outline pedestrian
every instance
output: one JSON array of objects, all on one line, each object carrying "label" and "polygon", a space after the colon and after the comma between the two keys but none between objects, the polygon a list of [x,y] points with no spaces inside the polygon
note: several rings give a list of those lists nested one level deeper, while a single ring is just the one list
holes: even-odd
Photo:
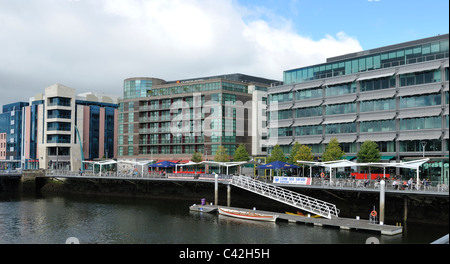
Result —
[{"label": "pedestrian", "polygon": [[396,190],[398,189],[398,181],[397,182],[396,178],[392,184],[395,191]]},{"label": "pedestrian", "polygon": [[407,183],[408,183],[408,189],[412,189],[413,180],[414,179],[410,178]]}]

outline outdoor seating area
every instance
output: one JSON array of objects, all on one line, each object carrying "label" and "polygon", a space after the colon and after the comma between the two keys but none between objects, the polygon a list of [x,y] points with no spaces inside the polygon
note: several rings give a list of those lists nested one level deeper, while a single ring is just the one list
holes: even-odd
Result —
[{"label": "outdoor seating area", "polygon": [[[63,175],[71,177],[80,177],[138,179],[156,179],[195,180],[214,181],[217,175],[219,181],[230,181],[234,173],[228,173],[230,167],[245,165],[248,162],[223,162],[205,161],[197,163],[189,162],[188,166],[202,166],[206,169],[206,165],[211,166],[219,166],[219,171],[223,171],[227,173],[188,173],[178,172],[177,167],[181,165],[170,161],[153,162],[151,161],[141,161],[137,162],[127,161],[122,161],[107,160],[99,162],[86,162],[88,169],[78,172],[74,172],[59,170],[47,170],[46,176],[52,176]],[[337,161],[328,163],[306,162],[310,167],[315,166],[322,166],[328,168],[331,173],[321,173],[321,176],[310,177],[311,181],[310,186],[301,186],[306,188],[313,187],[370,190],[375,190],[380,189],[380,183],[381,179],[385,179],[385,189],[388,191],[416,191],[439,192],[449,192],[448,184],[436,181],[430,181],[427,179],[420,180],[418,172],[417,177],[406,179],[397,176],[389,177],[373,177],[369,174],[366,179],[359,179],[351,175],[336,177],[332,170],[339,167],[360,166],[367,166],[368,164],[360,163],[356,163],[349,161]],[[273,183],[271,175],[279,175],[281,170],[298,168],[298,166],[292,164],[281,162],[275,162],[255,167],[258,169],[266,169],[275,170],[269,176],[249,176],[257,180]],[[384,169],[387,167],[403,167],[417,170],[427,159],[423,159],[410,162],[398,163],[371,163],[370,166],[379,166]],[[165,168],[171,168],[166,172]]]}]

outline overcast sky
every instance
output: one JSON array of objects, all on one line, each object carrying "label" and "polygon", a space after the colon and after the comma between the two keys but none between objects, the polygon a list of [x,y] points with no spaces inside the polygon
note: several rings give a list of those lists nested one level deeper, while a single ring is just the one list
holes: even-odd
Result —
[{"label": "overcast sky", "polygon": [[232,73],[241,73],[280,80],[284,70],[325,62],[325,58],[367,49],[448,33],[448,0],[415,1],[385,0],[308,1],[294,0],[289,1],[269,0],[98,0],[0,0],[0,105],[26,100],[38,93],[43,93],[45,88],[57,82],[76,89],[78,93],[96,91],[121,96],[123,92],[123,80],[130,77],[153,77],[169,80],[173,80]]}]

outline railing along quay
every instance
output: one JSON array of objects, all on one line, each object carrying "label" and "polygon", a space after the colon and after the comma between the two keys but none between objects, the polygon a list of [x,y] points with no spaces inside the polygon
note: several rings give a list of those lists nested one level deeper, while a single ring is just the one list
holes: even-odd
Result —
[{"label": "railing along quay", "polygon": [[[161,173],[157,172],[151,173],[144,173],[133,171],[129,171],[101,172],[103,173],[89,171],[79,172],[70,171],[64,170],[47,170],[45,174],[46,177],[59,178],[102,179],[114,179],[137,180],[175,180],[198,181],[209,181],[214,182],[215,176],[214,174],[204,174],[176,173]],[[218,180],[222,182],[228,182],[232,180],[232,175],[218,174]]]},{"label": "railing along quay", "polygon": [[[344,179],[337,179],[331,181],[327,179],[321,179],[313,178],[311,186],[324,187],[344,188],[355,189],[372,190],[380,190],[380,181],[376,180],[366,180]],[[417,185],[418,184],[414,181],[410,186],[404,183],[408,181],[402,180],[386,180],[385,187],[387,191],[396,191],[400,192],[405,191],[418,191],[441,192],[449,192],[449,186],[446,184],[434,181],[429,181],[425,183],[421,182]]]},{"label": "railing along quay", "polygon": [[[151,173],[131,171],[101,172],[84,171],[83,173],[63,170],[47,170],[45,174],[48,177],[63,178],[108,179],[148,180],[166,180],[189,181],[199,181],[214,182],[215,174],[168,173],[163,173],[155,172]],[[258,179],[265,182],[269,182],[277,186],[302,188],[325,189],[375,192],[379,192],[379,182],[375,180],[335,179],[331,181],[328,179],[316,178],[312,178],[311,185],[294,185],[274,183],[264,179]],[[411,186],[398,185],[396,188],[393,184],[394,180],[387,180],[386,185],[386,191],[390,193],[395,192],[402,193],[407,193],[449,195],[449,185],[437,182],[430,182],[426,184],[420,183],[417,188],[415,183]],[[218,178],[219,182],[228,184],[234,175],[218,174]]]}]

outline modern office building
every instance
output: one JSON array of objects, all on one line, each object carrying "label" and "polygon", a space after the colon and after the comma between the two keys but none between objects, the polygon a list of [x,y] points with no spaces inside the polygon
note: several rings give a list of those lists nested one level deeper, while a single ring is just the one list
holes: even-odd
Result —
[{"label": "modern office building", "polygon": [[116,97],[92,92],[76,95],[76,90],[60,84],[56,84],[46,88],[44,94],[39,94],[30,99],[30,106],[24,107],[23,144],[23,154],[24,168],[54,168],[71,170],[75,171],[79,169],[83,160],[92,160],[102,158],[115,158],[117,154],[117,133],[118,103]]},{"label": "modern office building", "polygon": [[29,104],[25,102],[17,102],[9,104],[3,106],[2,111],[0,115],[0,133],[3,133],[5,138],[6,144],[0,148],[4,151],[0,155],[0,159],[4,162],[0,162],[0,166],[10,168],[20,168],[21,159],[22,153],[22,120],[22,109]]},{"label": "modern office building", "polygon": [[[0,133],[0,161],[5,160],[6,160],[7,138],[7,134],[5,133]],[[0,169],[3,169],[5,164],[0,164]]]},{"label": "modern office building", "polygon": [[[118,156],[124,159],[190,160],[194,152],[199,152],[203,154],[203,158],[213,159],[217,149],[221,145],[227,149],[229,155],[233,155],[239,144],[244,143],[250,155],[266,155],[266,150],[260,141],[265,135],[265,111],[267,95],[267,87],[277,81],[241,74],[222,75],[182,80],[170,81],[154,78],[129,78],[124,81],[124,95],[120,102],[119,111],[119,123]],[[260,136],[256,139],[257,132]]]},{"label": "modern office building", "polygon": [[268,88],[269,130],[269,152],[275,144],[279,144],[287,155],[295,141],[310,146],[318,159],[327,145],[333,137],[337,138],[348,159],[355,158],[361,144],[366,140],[376,141],[382,153],[382,159],[387,162],[391,160],[402,161],[423,156],[432,158],[432,162],[422,165],[423,175],[431,176],[435,180],[448,180],[449,170],[448,160],[449,146],[449,34],[432,37],[344,55],[327,59],[326,63],[284,71],[283,85]]}]

